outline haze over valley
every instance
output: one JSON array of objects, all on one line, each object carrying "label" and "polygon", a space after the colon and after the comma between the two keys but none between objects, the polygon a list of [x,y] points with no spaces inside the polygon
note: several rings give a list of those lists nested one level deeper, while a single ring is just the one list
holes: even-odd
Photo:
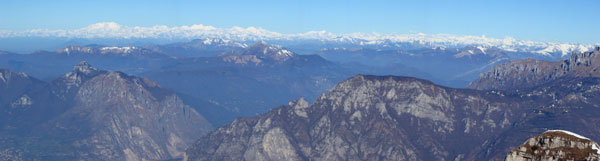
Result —
[{"label": "haze over valley", "polygon": [[[59,1],[29,4],[25,2],[8,2],[0,7],[0,14],[19,14],[0,24],[0,160],[185,160],[527,160],[600,160],[600,88],[600,36],[588,26],[598,26],[597,21],[574,24],[575,20],[587,20],[596,17],[587,10],[573,10],[573,7],[599,5],[592,1],[582,1],[577,4],[562,2],[485,2],[461,1],[454,3],[376,1],[370,2],[283,2],[261,1],[253,3],[237,1],[229,3],[178,1],[171,2],[125,2],[119,7],[103,2],[73,2]],[[102,7],[112,7],[114,12],[108,12]]]}]

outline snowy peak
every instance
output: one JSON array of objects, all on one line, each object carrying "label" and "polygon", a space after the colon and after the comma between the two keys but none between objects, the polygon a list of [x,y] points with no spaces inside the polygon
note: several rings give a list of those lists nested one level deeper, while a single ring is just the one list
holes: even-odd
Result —
[{"label": "snowy peak", "polygon": [[542,49],[535,51],[535,53],[543,54],[544,55],[550,56],[553,54],[551,53],[556,53],[560,54],[560,57],[564,57],[568,56],[569,53],[576,52],[586,52],[591,50],[591,46],[589,45],[575,44],[551,44],[553,45],[549,45]]},{"label": "snowy peak", "polygon": [[262,41],[253,45],[248,48],[248,51],[254,51],[246,54],[255,54],[265,56],[274,57],[285,58],[294,57],[296,53],[294,53],[289,50],[285,49],[280,46],[270,45],[268,44],[263,41]]},{"label": "snowy peak", "polygon": [[464,50],[459,53],[454,55],[455,58],[459,58],[464,57],[478,55],[487,55],[487,51],[486,53],[487,48],[479,46],[475,47],[466,47],[462,49]]},{"label": "snowy peak", "polygon": [[69,46],[64,48],[63,48],[56,51],[56,53],[69,55],[74,54],[103,54],[124,55],[128,55],[134,53],[143,53],[144,51],[143,49],[138,47],[132,46],[117,47],[115,46],[108,47],[102,46],[97,47],[95,46]]},{"label": "snowy peak", "polygon": [[271,45],[264,42],[265,41],[261,41],[242,50],[238,50],[221,54],[220,57],[222,57],[225,62],[231,62],[237,64],[253,64],[257,65],[262,64],[265,62],[270,62],[279,63],[284,62],[293,58],[297,56],[296,54],[291,51],[280,46]]},{"label": "snowy peak", "polygon": [[72,53],[91,53],[95,50],[94,49],[90,47],[76,46],[69,46],[64,48],[63,48],[56,51],[58,53],[67,53],[65,54],[70,55]]},{"label": "snowy peak", "polygon": [[127,46],[125,47],[103,47],[99,49],[101,52],[102,53],[130,53],[139,49],[136,47],[131,46]]},{"label": "snowy peak", "polygon": [[[356,33],[336,34],[325,31],[309,31],[304,33],[284,34],[254,27],[241,28],[243,27],[220,28],[204,25],[179,26],[171,27],[161,25],[149,27],[134,26],[134,27],[125,26],[112,22],[104,22],[94,24],[83,28],[71,30],[59,30],[37,29],[25,31],[0,31],[0,38],[21,37],[54,37],[77,38],[110,38],[125,39],[142,38],[171,39],[175,38],[186,39],[200,39],[200,42],[204,45],[219,43],[218,39],[224,39],[242,42],[249,41],[269,40],[270,41],[288,41],[292,42],[305,41],[309,41],[339,45],[349,45],[367,47],[399,48],[409,44],[413,46],[428,48],[459,48],[467,46],[494,47],[510,52],[524,52],[538,54],[552,58],[565,58],[573,51],[582,52],[589,51],[594,46],[590,44],[542,42],[518,40],[511,37],[499,38],[491,38],[484,35],[478,36],[467,35],[461,36],[442,34],[423,34],[423,33],[411,34]],[[219,38],[217,39],[206,39],[208,38]]]},{"label": "snowy peak", "polygon": [[579,140],[590,141],[592,140],[588,138],[581,135],[577,134],[576,133],[564,130],[548,130],[542,135],[549,135],[556,134],[561,135],[566,138],[573,140]]},{"label": "snowy peak", "polygon": [[199,48],[208,46],[221,47],[235,47],[244,48],[248,47],[246,44],[237,42],[236,41],[228,40],[217,38],[206,38],[202,39],[198,39],[192,40],[189,44],[195,47]]},{"label": "snowy peak", "polygon": [[469,46],[457,50],[461,51],[453,56],[456,58],[470,57],[479,56],[496,57],[501,56],[505,56],[504,52],[501,50],[495,47],[477,46]]}]

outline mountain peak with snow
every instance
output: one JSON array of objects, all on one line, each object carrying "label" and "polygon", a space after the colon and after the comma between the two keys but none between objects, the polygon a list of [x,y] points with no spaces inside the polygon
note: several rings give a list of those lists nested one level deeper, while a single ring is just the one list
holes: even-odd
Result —
[{"label": "mountain peak with snow", "polygon": [[196,39],[192,40],[189,44],[194,46],[197,47],[213,46],[222,47],[236,47],[245,48],[249,46],[247,45],[239,42],[226,39],[216,38],[210,38],[206,37],[208,38]]},{"label": "mountain peak with snow", "polygon": [[288,60],[297,56],[294,52],[277,45],[272,45],[267,43],[263,41],[260,41],[255,44],[246,48],[240,50],[236,50],[231,52],[227,52],[218,56],[222,57],[225,62],[232,62],[236,64],[253,64],[257,65],[262,64],[266,61],[269,61],[277,63],[284,62]]},{"label": "mountain peak with snow", "polygon": [[245,52],[244,54],[255,54],[261,56],[267,57],[271,57],[275,59],[287,59],[295,56],[296,54],[289,50],[277,45],[270,45],[263,41],[261,41],[247,48],[249,52]]},{"label": "mountain peak with snow", "polygon": [[554,58],[563,58],[568,56],[572,52],[583,52],[588,51],[594,46],[590,44],[542,42],[519,40],[511,37],[499,38],[491,38],[484,35],[478,36],[465,35],[461,36],[444,34],[426,34],[422,33],[410,34],[355,33],[336,34],[322,30],[320,31],[310,31],[303,33],[283,34],[256,27],[242,27],[220,28],[205,25],[177,26],[172,27],[161,25],[146,27],[135,26],[133,27],[126,26],[113,22],[101,22],[78,29],[64,30],[37,29],[22,31],[0,31],[0,38],[25,37],[53,37],[76,38],[102,38],[125,39],[144,38],[163,39],[204,39],[206,44],[215,43],[212,38],[242,42],[267,40],[268,41],[313,41],[338,44],[349,44],[361,46],[368,46],[401,47],[407,44],[411,44],[428,48],[459,48],[467,46],[473,46],[496,47],[508,52],[525,52],[537,54]]},{"label": "mountain peak with snow", "polygon": [[69,46],[64,48],[56,50],[56,53],[71,55],[72,54],[108,54],[123,55],[127,55],[136,52],[142,52],[143,50],[144,49],[138,47],[132,46],[121,46],[123,47],[115,46]]}]

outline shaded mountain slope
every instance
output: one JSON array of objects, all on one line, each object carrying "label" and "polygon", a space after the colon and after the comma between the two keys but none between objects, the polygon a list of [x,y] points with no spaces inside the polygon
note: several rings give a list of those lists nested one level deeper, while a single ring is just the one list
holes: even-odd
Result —
[{"label": "shaded mountain slope", "polygon": [[[6,133],[1,148],[20,152],[25,160],[154,160],[163,160],[181,157],[187,144],[208,132],[213,126],[198,112],[184,103],[181,99],[172,92],[147,79],[132,76],[119,72],[109,72],[96,69],[83,62],[74,67],[73,71],[54,81],[46,89],[57,98],[53,100],[38,100],[36,96],[31,98],[32,105],[50,108],[62,108],[61,112],[47,113],[48,119],[32,126],[15,128],[29,128],[28,132],[14,133]],[[23,117],[34,118],[39,109],[31,108],[22,113]],[[43,106],[46,104],[56,104],[56,106]]]}]

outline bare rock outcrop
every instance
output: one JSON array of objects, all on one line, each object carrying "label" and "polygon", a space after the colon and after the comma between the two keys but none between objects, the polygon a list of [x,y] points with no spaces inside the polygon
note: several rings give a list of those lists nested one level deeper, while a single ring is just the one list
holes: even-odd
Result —
[{"label": "bare rock outcrop", "polygon": [[596,47],[593,51],[585,52],[574,52],[569,59],[555,62],[551,62],[539,60],[527,59],[509,62],[495,67],[489,71],[481,74],[479,78],[468,85],[468,88],[485,90],[490,89],[507,90],[529,88],[544,84],[554,80],[560,79],[566,77],[574,78],[575,77],[600,77],[600,47]]},{"label": "bare rock outcrop", "polygon": [[558,130],[550,130],[540,135],[532,137],[520,146],[516,148],[506,156],[505,161],[557,161],[561,160],[584,161],[582,160],[591,161],[596,161],[600,160],[600,150],[598,144],[590,139],[568,131]]}]

